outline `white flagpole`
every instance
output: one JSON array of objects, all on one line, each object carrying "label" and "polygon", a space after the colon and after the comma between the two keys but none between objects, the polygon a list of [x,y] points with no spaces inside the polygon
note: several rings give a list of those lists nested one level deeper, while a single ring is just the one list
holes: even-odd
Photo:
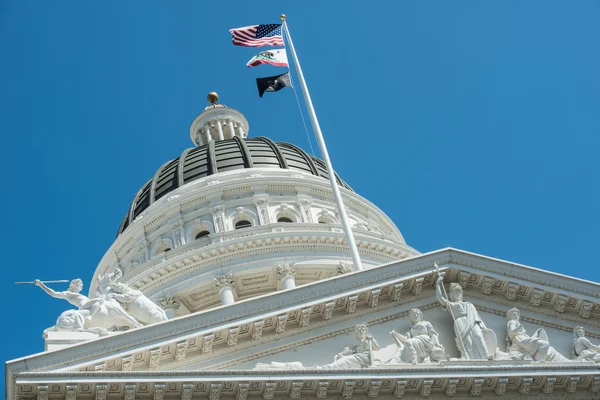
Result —
[{"label": "white flagpole", "polygon": [[334,172],[315,111],[311,99],[295,49],[286,22],[286,16],[282,13],[281,18],[286,36],[296,68],[301,87],[305,98],[308,111],[323,158],[326,165],[335,200],[337,205],[341,221],[350,250],[355,267],[355,270],[361,270],[363,269],[360,257],[354,238],[348,219],[339,188],[336,181]]}]

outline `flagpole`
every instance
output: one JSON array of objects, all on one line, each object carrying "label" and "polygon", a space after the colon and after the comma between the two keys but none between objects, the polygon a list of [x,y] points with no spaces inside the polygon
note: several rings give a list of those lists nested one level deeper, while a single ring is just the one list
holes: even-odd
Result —
[{"label": "flagpole", "polygon": [[352,231],[350,226],[341,194],[335,178],[335,175],[315,111],[311,99],[295,49],[287,26],[285,14],[281,14],[281,18],[286,36],[296,68],[301,87],[305,98],[308,111],[315,133],[328,173],[334,196],[339,212],[340,218],[356,270],[361,270],[363,269],[360,257]]}]

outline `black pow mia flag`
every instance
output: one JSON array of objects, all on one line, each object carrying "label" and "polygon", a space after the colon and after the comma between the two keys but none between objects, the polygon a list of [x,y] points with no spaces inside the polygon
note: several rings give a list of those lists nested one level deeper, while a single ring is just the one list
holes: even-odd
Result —
[{"label": "black pow mia flag", "polygon": [[259,95],[261,98],[265,92],[274,92],[278,91],[287,86],[292,86],[291,83],[289,73],[285,73],[280,75],[270,77],[256,78]]}]

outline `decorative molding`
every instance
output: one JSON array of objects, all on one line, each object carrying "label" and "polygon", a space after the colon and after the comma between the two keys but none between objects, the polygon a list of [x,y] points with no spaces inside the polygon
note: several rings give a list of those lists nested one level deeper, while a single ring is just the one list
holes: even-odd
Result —
[{"label": "decorative molding", "polygon": [[381,289],[375,289],[377,290],[372,290],[371,293],[369,300],[369,307],[372,308],[377,307],[379,301],[379,297],[381,293]]},{"label": "decorative molding", "polygon": [[457,281],[462,288],[465,289],[467,288],[468,282],[470,277],[470,273],[465,271],[460,271],[458,274],[458,276]]},{"label": "decorative molding", "polygon": [[406,380],[397,380],[396,385],[393,393],[395,398],[400,398],[404,397],[405,391],[408,381]]},{"label": "decorative molding", "polygon": [[590,317],[593,304],[592,302],[588,301],[583,301],[579,311],[579,315],[583,318],[587,319]]},{"label": "decorative molding", "polygon": [[66,385],[65,392],[65,400],[76,400],[77,394],[77,386],[75,385]]},{"label": "decorative molding", "polygon": [[324,304],[322,315],[323,320],[325,320],[326,321],[331,319],[333,314],[333,311],[335,306],[335,302],[328,302]]},{"label": "decorative molding", "polygon": [[577,386],[580,380],[580,377],[576,376],[571,376],[567,381],[565,388],[565,390],[569,393],[574,393],[576,392]]},{"label": "decorative molding", "polygon": [[149,368],[157,368],[159,365],[161,353],[161,348],[157,348],[159,349],[154,349],[150,351]]},{"label": "decorative molding", "polygon": [[431,379],[424,379],[422,383],[420,392],[421,396],[425,397],[429,397],[431,395],[432,387],[434,381]]},{"label": "decorative molding", "polygon": [[266,400],[273,400],[275,396],[276,383],[272,382],[266,382],[264,385],[263,399]]},{"label": "decorative molding", "polygon": [[346,313],[349,314],[354,313],[356,310],[356,308],[358,300],[358,296],[354,295],[356,296],[352,296],[348,297],[346,308]]},{"label": "decorative molding", "polygon": [[381,381],[379,380],[373,380],[375,381],[371,381],[367,395],[370,398],[377,398],[379,395],[379,391],[381,387]]},{"label": "decorative molding", "polygon": [[287,319],[288,319],[288,315],[286,314],[285,314],[277,317],[276,323],[276,327],[275,332],[279,334],[283,333],[285,331]]},{"label": "decorative molding", "polygon": [[213,276],[213,280],[215,288],[219,290],[225,288],[225,287],[234,288],[234,283],[232,271],[227,273],[222,275],[217,275]]},{"label": "decorative molding", "polygon": [[300,312],[299,327],[304,327],[308,326],[310,321],[310,317],[312,313],[312,307],[304,309],[303,308]]},{"label": "decorative molding", "polygon": [[414,280],[414,283],[412,289],[412,294],[416,296],[421,294],[424,278],[422,277]]},{"label": "decorative molding", "polygon": [[353,394],[353,390],[355,386],[356,383],[353,381],[345,381],[342,390],[342,398],[345,399],[351,399]]},{"label": "decorative molding", "polygon": [[544,290],[537,288],[533,288],[530,300],[530,305],[534,307],[539,307],[544,294]]},{"label": "decorative molding", "polygon": [[209,400],[218,400],[220,399],[221,391],[223,387],[223,384],[219,383],[215,384],[211,384],[210,386],[209,395]]},{"label": "decorative molding", "polygon": [[252,338],[254,340],[259,340],[262,336],[264,324],[264,321],[258,321],[253,323]]},{"label": "decorative molding", "polygon": [[[105,384],[96,384],[95,393],[96,391],[95,398],[97,400],[106,400],[107,396],[108,386]],[[155,398],[155,400],[159,400],[156,397]]]},{"label": "decorative molding", "polygon": [[555,381],[556,383],[556,378],[554,377],[547,377],[543,387],[543,393],[547,394],[551,394],[553,392]]},{"label": "decorative molding", "polygon": [[318,384],[316,393],[316,397],[319,399],[326,399],[328,390],[329,382],[327,381],[319,381]]},{"label": "decorative molding", "polygon": [[134,384],[126,384],[124,388],[124,400],[135,400],[136,396],[136,385]]},{"label": "decorative molding", "polygon": [[474,379],[473,380],[473,381],[470,391],[471,394],[475,396],[480,396],[484,381],[484,379],[478,378]]},{"label": "decorative molding", "polygon": [[181,400],[192,400],[193,394],[193,384],[188,383],[184,383],[182,386],[182,391]]},{"label": "decorative molding", "polygon": [[295,278],[296,272],[296,271],[294,267],[294,263],[289,264],[285,263],[281,263],[276,266],[277,273],[277,279],[281,281],[284,278],[288,276]]},{"label": "decorative molding", "polygon": [[557,297],[554,309],[555,309],[556,312],[563,313],[569,300],[569,296],[559,294]]},{"label": "decorative molding", "polygon": [[499,377],[498,382],[494,390],[497,395],[504,395],[506,392],[508,382],[508,378],[500,378]]},{"label": "decorative molding", "polygon": [[37,400],[48,400],[48,385],[38,385],[37,390]]},{"label": "decorative molding", "polygon": [[481,292],[486,295],[488,295],[492,294],[493,288],[495,282],[495,278],[489,277],[484,277],[483,280],[481,288]]},{"label": "decorative molding", "polygon": [[514,301],[516,298],[518,291],[520,285],[516,283],[512,282],[509,282],[505,293],[505,298],[510,301]]},{"label": "decorative molding", "polygon": [[188,344],[188,340],[185,340],[185,341],[177,343],[176,346],[176,353],[175,357],[176,361],[181,361],[185,360],[187,354]]},{"label": "decorative molding", "polygon": [[392,301],[399,301],[401,297],[401,292],[404,284],[401,282],[399,283],[397,283],[392,286]]},{"label": "decorative molding", "polygon": [[459,382],[459,379],[449,379],[447,385],[446,383],[445,395],[449,397],[453,397],[456,393],[456,389]]},{"label": "decorative molding", "polygon": [[533,379],[529,377],[524,377],[521,382],[520,386],[519,387],[519,393],[523,394],[527,394],[530,392],[531,386]]},{"label": "decorative molding", "polygon": [[236,400],[247,400],[249,387],[249,383],[239,383],[238,386],[236,396]]},{"label": "decorative molding", "polygon": [[215,335],[211,334],[203,337],[202,350],[202,354],[207,354],[211,352],[212,351],[214,336]]},{"label": "decorative molding", "polygon": [[302,392],[303,382],[292,382],[291,387],[290,394],[290,398],[293,399],[299,399],[301,396]]},{"label": "decorative molding", "polygon": [[237,343],[239,333],[240,329],[238,328],[230,328],[228,332],[227,343],[228,346],[235,346]]}]

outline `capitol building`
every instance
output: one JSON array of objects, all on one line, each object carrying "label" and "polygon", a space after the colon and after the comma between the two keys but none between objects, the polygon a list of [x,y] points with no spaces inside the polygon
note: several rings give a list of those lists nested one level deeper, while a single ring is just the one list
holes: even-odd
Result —
[{"label": "capitol building", "polygon": [[335,175],[362,265],[354,264],[325,163],[292,143],[276,142],[260,134],[239,110],[221,103],[216,92],[208,95],[209,105],[193,120],[189,132],[192,145],[152,172],[131,201],[114,241],[98,264],[91,282],[71,281],[67,290],[57,292],[57,284],[34,282],[43,291],[65,304],[65,310],[44,333],[45,349],[6,363],[6,398],[12,400],[117,400],[388,399],[494,398],[527,399],[600,399],[600,284],[452,248],[421,254],[377,205],[360,196],[339,175]]}]

